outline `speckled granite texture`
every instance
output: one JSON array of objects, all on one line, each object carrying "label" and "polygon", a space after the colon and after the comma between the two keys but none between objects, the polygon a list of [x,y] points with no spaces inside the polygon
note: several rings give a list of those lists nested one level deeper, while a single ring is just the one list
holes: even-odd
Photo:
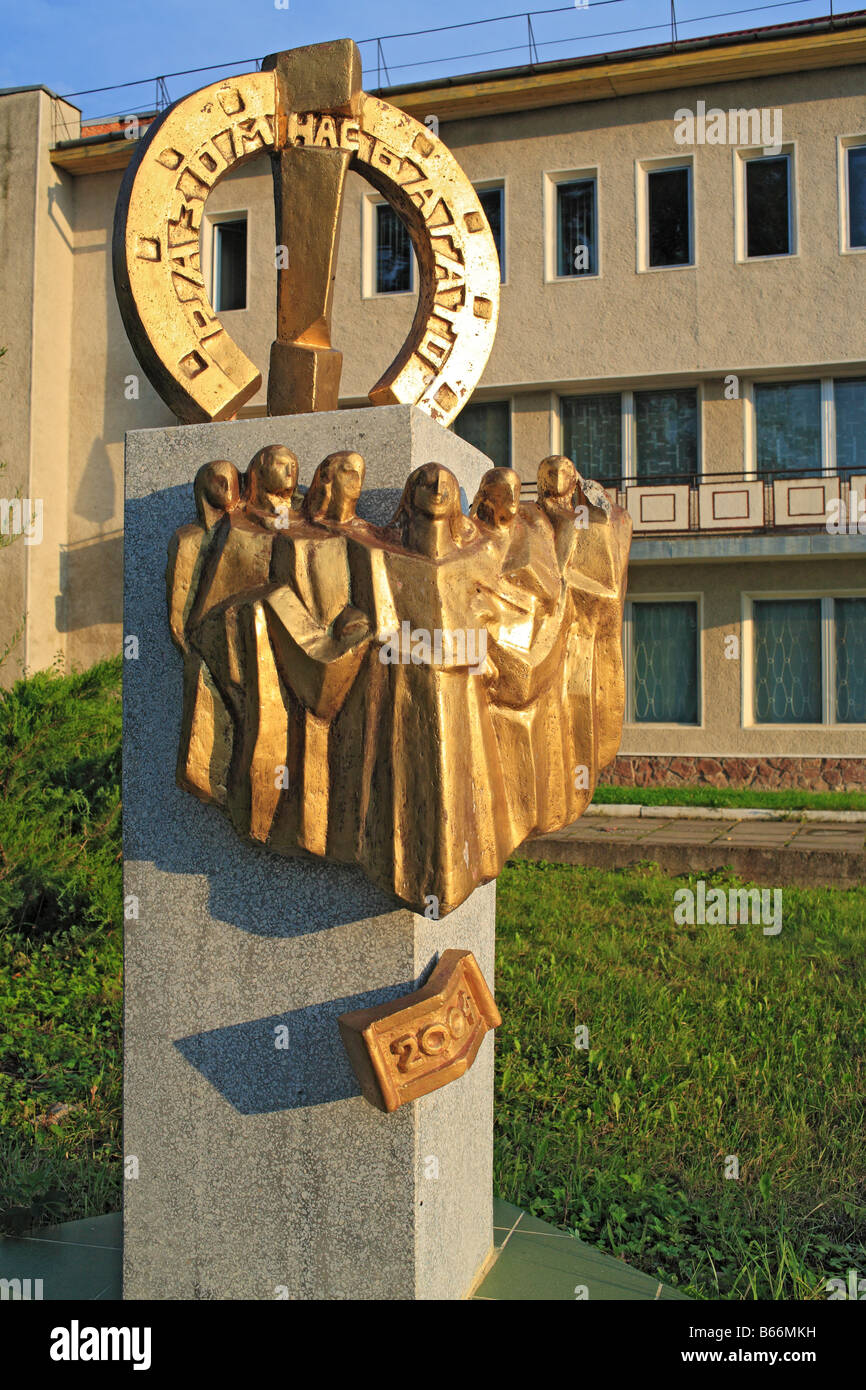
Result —
[{"label": "speckled granite texture", "polygon": [[[241,843],[220,813],[176,789],[174,777],[181,707],[181,662],[170,641],[163,596],[166,547],[175,528],[193,518],[192,481],[198,465],[226,457],[242,468],[264,443],[286,443],[299,454],[303,486],[324,454],[339,448],[358,448],[367,458],[367,486],[359,511],[375,521],[389,516],[410,469],[433,458],[448,465],[471,498],[489,460],[413,407],[386,407],[133,432],[126,442],[125,633],[138,638],[138,658],[125,661],[123,766],[126,940],[124,1153],[138,1159],[138,1176],[125,1181],[124,1296],[129,1299],[423,1299],[464,1297],[492,1244],[492,1034],[487,1035],[473,1069],[457,1082],[388,1116],[363,1100],[338,1038],[337,1014],[408,993],[426,978],[442,949],[469,948],[493,984],[495,885],[487,885],[439,923],[397,906],[351,867],[279,858]],[[282,1024],[288,1027],[288,1048],[275,1046]]]}]

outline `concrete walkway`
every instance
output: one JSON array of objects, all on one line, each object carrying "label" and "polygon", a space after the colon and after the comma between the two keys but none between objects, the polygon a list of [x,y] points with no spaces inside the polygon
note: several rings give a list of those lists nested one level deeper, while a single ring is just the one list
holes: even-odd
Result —
[{"label": "concrete walkway", "polygon": [[518,852],[522,857],[611,868],[653,860],[668,874],[699,873],[727,865],[745,879],[769,886],[788,885],[848,887],[866,883],[866,822],[841,820],[761,819],[752,811],[738,819],[707,816],[685,817],[682,807],[669,808],[677,815],[664,815],[666,808],[653,807],[651,816],[636,815],[636,807],[605,807],[602,814],[597,810],[567,828],[526,843]]}]

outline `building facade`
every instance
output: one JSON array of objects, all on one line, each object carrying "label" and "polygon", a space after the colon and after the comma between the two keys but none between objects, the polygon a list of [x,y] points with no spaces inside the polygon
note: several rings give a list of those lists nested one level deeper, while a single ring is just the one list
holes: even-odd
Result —
[{"label": "building facade", "polygon": [[[606,779],[844,788],[866,785],[866,107],[866,14],[657,49],[390,89],[380,95],[438,130],[480,192],[501,253],[501,324],[484,378],[454,427],[498,462],[511,464],[530,487],[541,457],[563,451],[627,505],[635,525],[625,629],[627,715],[620,756]],[[147,382],[126,340],[114,298],[110,249],[114,205],[137,125],[81,127],[78,111],[41,88],[0,93],[0,303],[2,310],[0,493],[22,501],[19,538],[13,506],[4,506],[2,649],[23,629],[2,676],[53,664],[80,668],[121,647],[123,433],[174,420]],[[374,189],[352,174],[345,201],[333,315],[335,345],[344,352],[341,404],[358,405],[402,344],[414,312],[417,280],[405,229]],[[275,233],[270,164],[265,154],[217,184],[204,207],[200,264],[215,307],[239,346],[265,371],[275,322]],[[243,413],[264,413],[264,392]],[[303,459],[302,482],[319,460]]]}]

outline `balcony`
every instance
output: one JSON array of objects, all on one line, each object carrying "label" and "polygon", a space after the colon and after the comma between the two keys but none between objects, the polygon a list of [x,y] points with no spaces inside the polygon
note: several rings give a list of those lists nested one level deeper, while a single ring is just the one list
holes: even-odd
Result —
[{"label": "balcony", "polygon": [[[831,542],[846,536],[860,540],[852,549],[866,549],[866,475],[816,474],[814,470],[785,470],[780,473],[711,473],[642,479],[625,478],[617,485],[604,485],[608,496],[632,515],[635,537],[675,537],[685,534],[772,537],[784,532],[794,536],[820,532]],[[522,501],[535,500],[535,485],[524,483],[521,490]]]}]

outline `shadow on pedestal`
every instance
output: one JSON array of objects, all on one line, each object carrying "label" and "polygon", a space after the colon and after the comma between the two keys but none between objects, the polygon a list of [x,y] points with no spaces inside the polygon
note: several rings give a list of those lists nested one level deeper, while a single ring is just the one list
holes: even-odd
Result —
[{"label": "shadow on pedestal", "polygon": [[387,990],[380,989],[186,1037],[174,1043],[184,1057],[239,1113],[253,1115],[310,1107],[360,1096],[360,1088],[340,1039],[336,1018],[342,1013],[372,1007],[409,993],[417,987],[414,981],[406,981]]}]

